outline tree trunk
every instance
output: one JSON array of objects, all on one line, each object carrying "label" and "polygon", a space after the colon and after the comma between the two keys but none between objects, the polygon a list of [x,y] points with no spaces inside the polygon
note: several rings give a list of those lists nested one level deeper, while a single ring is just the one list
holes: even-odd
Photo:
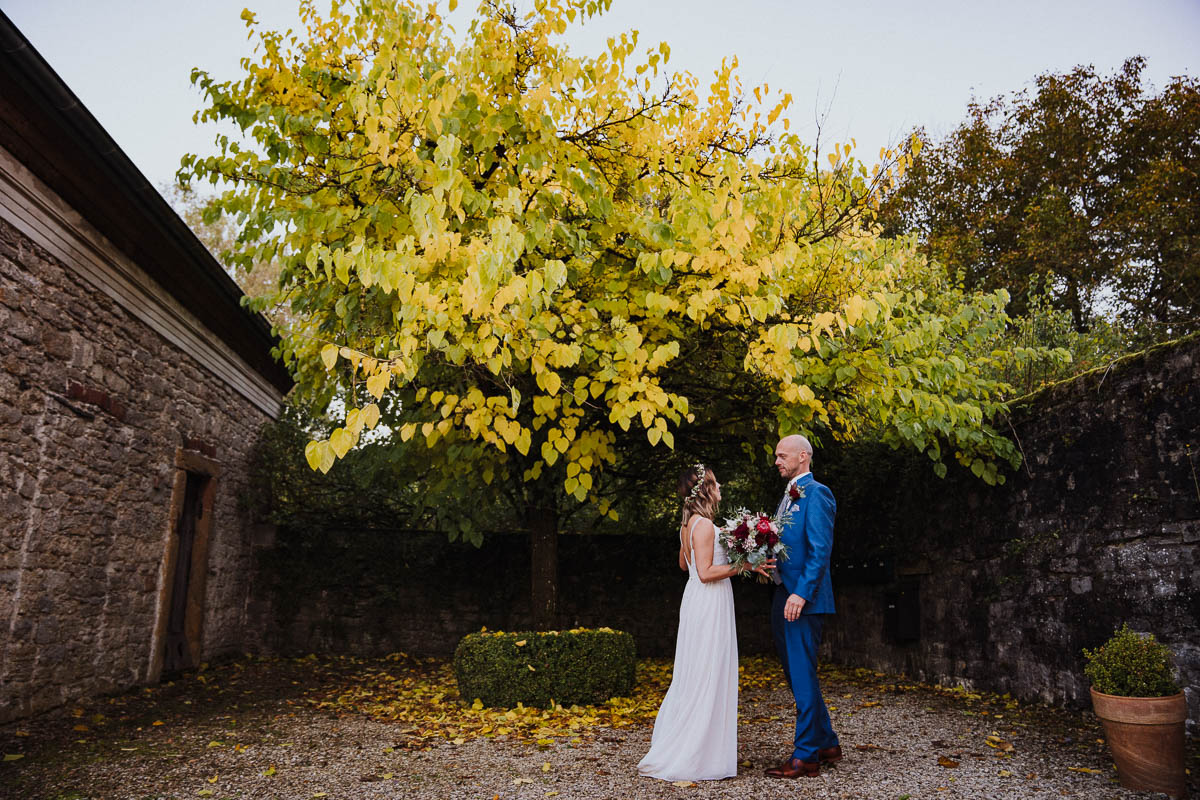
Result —
[{"label": "tree trunk", "polygon": [[530,520],[531,544],[531,577],[532,617],[535,630],[554,630],[557,626],[557,585],[558,581],[557,558],[557,514],[553,508],[535,508]]}]

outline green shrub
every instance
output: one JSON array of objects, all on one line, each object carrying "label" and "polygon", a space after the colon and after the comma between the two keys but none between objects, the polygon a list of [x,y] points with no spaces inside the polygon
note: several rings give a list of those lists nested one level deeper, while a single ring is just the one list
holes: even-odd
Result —
[{"label": "green shrub", "polygon": [[1096,691],[1105,694],[1132,697],[1162,697],[1177,694],[1180,690],[1174,679],[1170,650],[1151,635],[1143,636],[1133,631],[1125,624],[1105,643],[1093,651],[1082,650],[1086,659],[1085,672]]},{"label": "green shrub", "polygon": [[513,707],[518,703],[538,707],[547,707],[551,704],[593,704],[630,693],[635,683],[635,644],[631,634],[606,628],[596,630],[580,629],[565,631],[504,633],[483,631],[465,636],[456,647],[453,664],[461,698],[467,703],[479,698],[486,706]]}]

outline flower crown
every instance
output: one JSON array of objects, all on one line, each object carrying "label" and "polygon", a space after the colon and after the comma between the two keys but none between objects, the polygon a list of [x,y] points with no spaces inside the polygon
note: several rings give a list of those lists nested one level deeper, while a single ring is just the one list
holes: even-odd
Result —
[{"label": "flower crown", "polygon": [[697,478],[696,482],[688,493],[687,502],[697,498],[702,490],[706,473],[706,467],[701,463],[696,463],[695,468]]}]

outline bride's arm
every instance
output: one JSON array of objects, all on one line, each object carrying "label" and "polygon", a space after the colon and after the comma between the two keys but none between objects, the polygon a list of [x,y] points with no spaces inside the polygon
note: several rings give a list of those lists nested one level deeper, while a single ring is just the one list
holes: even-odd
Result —
[{"label": "bride's arm", "polygon": [[697,572],[701,582],[708,583],[729,578],[742,572],[738,568],[731,565],[716,565],[712,563],[714,548],[715,529],[713,523],[707,519],[703,519],[696,524],[692,534],[693,538],[693,548],[695,555]]}]

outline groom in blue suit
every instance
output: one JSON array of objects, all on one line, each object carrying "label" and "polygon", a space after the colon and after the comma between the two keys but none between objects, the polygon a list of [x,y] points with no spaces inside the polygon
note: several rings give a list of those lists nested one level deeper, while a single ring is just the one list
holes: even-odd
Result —
[{"label": "groom in blue suit", "polygon": [[779,510],[789,512],[789,518],[781,533],[781,540],[788,548],[788,555],[777,567],[771,619],[773,634],[784,672],[796,701],[796,719],[794,747],[791,757],[778,767],[766,770],[767,776],[785,778],[819,775],[821,764],[841,761],[842,752],[819,687],[817,673],[817,657],[825,615],[834,613],[830,565],[836,503],[830,489],[814,480],[811,472],[812,446],[804,436],[792,435],[781,440],[776,449],[776,466],[788,482]]}]

